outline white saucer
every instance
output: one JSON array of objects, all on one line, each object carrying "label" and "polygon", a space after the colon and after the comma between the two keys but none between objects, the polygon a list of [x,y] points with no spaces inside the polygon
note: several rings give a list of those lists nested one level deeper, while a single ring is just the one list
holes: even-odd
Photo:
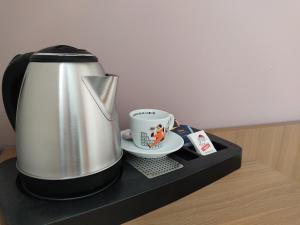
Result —
[{"label": "white saucer", "polygon": [[129,129],[121,131],[121,147],[126,151],[138,157],[147,158],[158,158],[174,152],[178,150],[183,146],[184,142],[184,141],[181,136],[171,131],[169,132],[168,137],[165,141],[164,145],[161,148],[157,149],[143,149],[139,148],[134,144],[132,140],[127,140],[123,138],[123,134],[126,132],[127,134],[130,130]]}]

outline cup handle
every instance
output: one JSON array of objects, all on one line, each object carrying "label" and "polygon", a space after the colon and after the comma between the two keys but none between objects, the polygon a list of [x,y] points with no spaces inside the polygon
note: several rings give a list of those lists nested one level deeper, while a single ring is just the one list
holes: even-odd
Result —
[{"label": "cup handle", "polygon": [[170,122],[169,125],[170,123],[168,130],[171,130],[174,126],[175,118],[173,114],[168,115],[170,116]]}]

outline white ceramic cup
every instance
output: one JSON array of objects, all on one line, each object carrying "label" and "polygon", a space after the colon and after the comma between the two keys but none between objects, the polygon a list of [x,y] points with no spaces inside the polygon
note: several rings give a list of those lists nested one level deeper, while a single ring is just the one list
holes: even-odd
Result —
[{"label": "white ceramic cup", "polygon": [[130,129],[132,134],[132,138],[134,143],[138,148],[147,149],[158,149],[162,147],[165,141],[168,137],[168,133],[172,128],[174,124],[174,116],[167,112],[161,110],[153,109],[140,109],[129,112],[130,124]]}]

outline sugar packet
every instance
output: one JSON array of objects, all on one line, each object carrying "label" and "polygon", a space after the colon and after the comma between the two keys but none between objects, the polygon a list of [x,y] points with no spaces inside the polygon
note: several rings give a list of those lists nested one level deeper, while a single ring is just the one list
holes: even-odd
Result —
[{"label": "sugar packet", "polygon": [[187,135],[188,139],[190,140],[194,147],[196,152],[204,156],[207,155],[217,152],[211,141],[207,135],[204,130],[200,130],[200,131]]}]

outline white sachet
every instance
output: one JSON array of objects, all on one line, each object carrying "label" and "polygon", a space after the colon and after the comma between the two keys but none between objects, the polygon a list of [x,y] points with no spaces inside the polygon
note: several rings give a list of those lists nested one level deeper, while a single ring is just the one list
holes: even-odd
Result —
[{"label": "white sachet", "polygon": [[192,133],[187,136],[193,145],[195,149],[196,152],[204,156],[212,153],[217,152],[211,141],[203,129],[199,131],[194,133]]}]

